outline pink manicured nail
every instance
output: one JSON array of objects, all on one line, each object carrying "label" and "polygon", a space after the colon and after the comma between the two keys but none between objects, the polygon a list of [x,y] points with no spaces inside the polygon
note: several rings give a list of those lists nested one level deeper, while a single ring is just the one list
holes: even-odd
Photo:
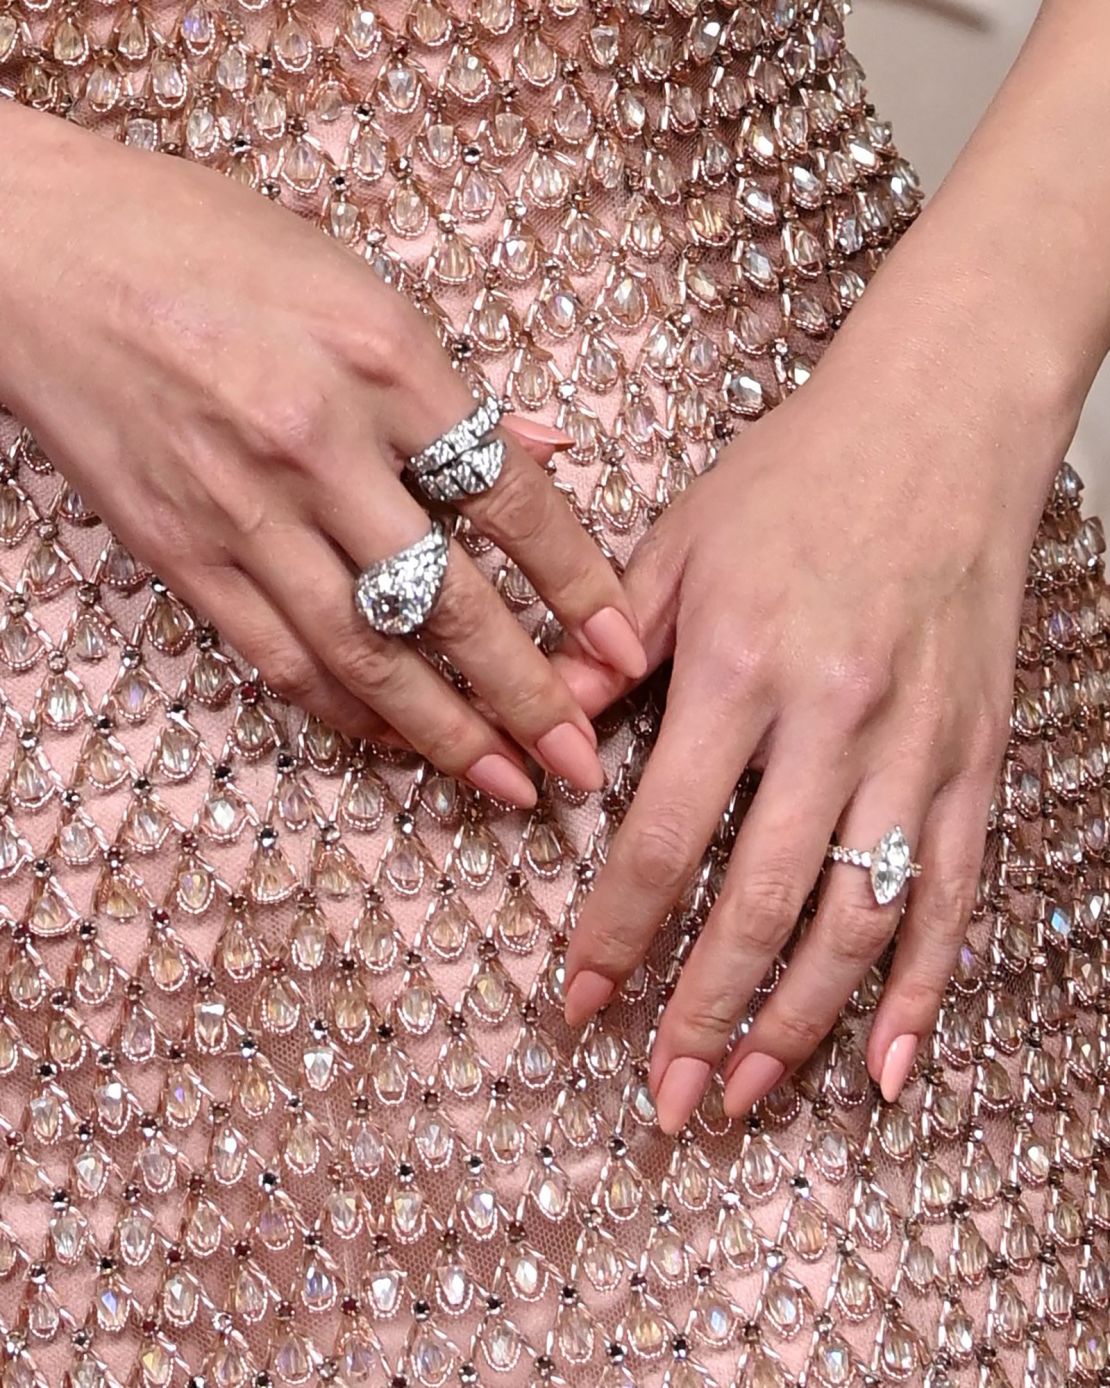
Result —
[{"label": "pink manicured nail", "polygon": [[536,804],[538,796],[535,787],[526,774],[502,754],[490,753],[478,759],[466,772],[466,778],[479,789],[501,800],[529,809]]},{"label": "pink manicured nail", "polygon": [[583,715],[580,722],[576,724],[590,743],[592,747],[596,750],[598,743],[596,731],[593,727],[592,723]]},{"label": "pink manicured nail", "polygon": [[615,982],[592,970],[584,969],[576,973],[567,987],[564,1000],[564,1017],[567,1024],[573,1027],[581,1026],[611,999],[615,991]]},{"label": "pink manicured nail", "polygon": [[605,777],[603,769],[594,749],[580,729],[570,722],[563,722],[536,740],[536,749],[544,763],[557,775],[564,777],[580,788],[586,790],[598,790],[604,785]]},{"label": "pink manicured nail", "polygon": [[777,1084],[784,1074],[786,1068],[783,1062],[771,1056],[757,1052],[751,1052],[744,1057],[731,1076],[726,1086],[724,1098],[724,1106],[727,1113],[734,1117],[742,1117]]},{"label": "pink manicured nail", "polygon": [[888,1049],[883,1063],[880,1080],[880,1088],[883,1098],[889,1103],[893,1102],[899,1095],[908,1077],[916,1056],[918,1038],[913,1034],[907,1033],[899,1036],[893,1041]]},{"label": "pink manicured nail", "polygon": [[671,1061],[663,1076],[656,1101],[657,1124],[666,1134],[676,1134],[688,1120],[700,1101],[712,1068],[708,1062],[696,1057],[681,1056]]},{"label": "pink manicured nail", "polygon": [[503,425],[522,438],[539,444],[562,450],[568,449],[574,445],[574,439],[563,431],[523,416],[514,414],[504,418]]},{"label": "pink manicured nail", "polygon": [[646,673],[647,657],[642,644],[627,618],[614,607],[605,607],[583,622],[582,633],[596,658],[606,663],[632,679],[638,679]]}]

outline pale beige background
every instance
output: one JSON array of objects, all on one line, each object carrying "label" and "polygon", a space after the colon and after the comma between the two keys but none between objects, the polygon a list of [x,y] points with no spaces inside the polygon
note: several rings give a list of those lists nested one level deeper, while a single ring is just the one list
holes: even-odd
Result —
[{"label": "pale beige background", "polygon": [[[1004,76],[1025,37],[1038,7],[1037,0],[857,0],[848,22],[852,48],[868,73],[869,87],[880,114],[893,121],[899,147],[918,168],[929,192],[936,187]],[[1110,366],[1106,366],[1096,384],[1069,455],[1086,482],[1088,503],[1110,519]],[[1110,286],[1091,286],[1091,292],[1110,292]]]}]

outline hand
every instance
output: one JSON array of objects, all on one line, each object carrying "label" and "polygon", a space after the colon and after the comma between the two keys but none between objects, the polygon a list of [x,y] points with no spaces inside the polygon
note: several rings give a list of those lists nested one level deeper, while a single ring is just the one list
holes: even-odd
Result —
[{"label": "hand", "polygon": [[[867,850],[895,823],[902,826],[924,873],[892,905],[876,905],[866,871],[829,863],[815,916],[766,1002],[724,1064],[726,1112],[740,1116],[812,1053],[898,928],[896,953],[870,1038],[867,1064],[889,1100],[906,1080],[918,1042],[930,1032],[973,907],[992,793],[1007,737],[1027,555],[1044,498],[1031,492],[1014,515],[1020,449],[1034,447],[1033,434],[963,413],[920,371],[915,383],[835,362],[835,344],[809,384],[743,435],[663,514],[635,551],[625,576],[652,667],[674,655],[667,701],[656,745],[571,937],[565,966],[567,1022],[577,1026],[606,1002],[643,959],[655,929],[679,899],[746,767],[762,767],[761,782],[739,828],[719,894],[682,969],[654,1041],[649,1078],[661,1127],[673,1133],[688,1119],[747,1012],[752,996],[792,934],[833,839]],[[630,687],[572,645],[555,662],[592,713]]]},{"label": "hand", "polygon": [[[534,804],[535,791],[512,744],[409,643],[375,634],[353,605],[355,573],[427,533],[429,516],[400,480],[402,461],[470,412],[475,401],[424,317],[340,244],[249,190],[188,162],[144,154],[10,103],[0,103],[1,312],[5,325],[0,395],[32,429],[51,459],[134,553],[220,629],[274,690],[355,736],[388,736],[390,728],[437,765],[510,802]],[[567,688],[462,548],[453,543],[444,588],[421,635],[453,664],[506,732],[550,771],[590,790],[604,781],[591,726]],[[519,442],[546,459],[559,435],[521,420],[497,484],[458,507],[476,527],[515,559],[568,630],[634,675],[644,662],[619,581],[567,504]]]}]

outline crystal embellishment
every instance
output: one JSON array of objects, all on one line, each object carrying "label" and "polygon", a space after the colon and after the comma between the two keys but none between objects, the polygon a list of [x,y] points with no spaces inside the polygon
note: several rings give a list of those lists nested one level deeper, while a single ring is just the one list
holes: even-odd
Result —
[{"label": "crystal embellishment", "polygon": [[873,894],[878,905],[888,905],[898,896],[909,877],[919,875],[921,867],[912,861],[909,843],[901,826],[894,825],[869,852],[836,845],[830,846],[827,856],[830,860],[868,869]]},{"label": "crystal embellishment", "polygon": [[[356,1385],[653,1388],[1110,1388],[1110,1152],[1108,1148],[1110,601],[1098,521],[1082,513],[1082,480],[1063,464],[1032,550],[1009,739],[979,889],[943,1004],[898,1101],[878,1103],[865,1054],[886,961],[869,970],[826,1046],[765,1099],[758,1123],[725,1117],[714,1085],[680,1136],[661,1133],[646,1076],[662,1009],[722,886],[723,833],[700,864],[676,930],[660,932],[620,1005],[580,1032],[560,1019],[566,945],[651,753],[662,712],[651,689],[609,712],[600,753],[612,788],[582,797],[547,777],[531,814],[508,808],[371,739],[348,739],[273,693],[218,630],[195,621],[54,471],[22,422],[0,408],[0,1153],[0,1381],[4,1388]],[[0,95],[234,179],[315,228],[428,316],[470,391],[571,435],[547,468],[606,553],[623,564],[657,517],[738,436],[802,385],[922,199],[917,175],[895,152],[843,37],[844,0],[466,0],[340,0],[0,0]],[[490,537],[461,530],[459,542],[541,645],[554,633],[545,603]],[[306,268],[281,284],[291,312],[320,313],[320,291]],[[417,401],[430,437],[469,396]],[[211,234],[233,252],[239,230],[222,221]]]},{"label": "crystal embellishment", "polygon": [[886,833],[871,852],[870,879],[876,901],[881,905],[889,904],[901,891],[909,875],[912,864],[909,844],[900,826],[896,826]]},{"label": "crystal embellishment", "polygon": [[448,559],[448,534],[443,522],[435,520],[429,533],[409,546],[365,569],[357,581],[355,593],[357,604],[375,630],[386,635],[405,635],[416,631],[428,617],[442,584]]}]

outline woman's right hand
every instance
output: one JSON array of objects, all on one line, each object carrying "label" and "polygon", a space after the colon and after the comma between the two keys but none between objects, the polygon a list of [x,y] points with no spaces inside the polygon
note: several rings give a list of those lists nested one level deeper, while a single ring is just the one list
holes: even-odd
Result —
[{"label": "woman's right hand", "polygon": [[[351,253],[298,216],[195,164],[131,149],[49,116],[0,100],[0,396],[29,427],[54,463],[134,554],[215,625],[277,692],[353,736],[398,735],[439,767],[509,802],[533,804],[536,794],[510,737],[550,771],[587,790],[603,784],[591,727],[569,690],[463,549],[453,541],[444,586],[422,634],[460,671],[492,717],[488,720],[407,642],[374,633],[352,602],[356,572],[427,533],[429,516],[399,479],[404,461],[470,412],[474,399],[423,315]],[[458,504],[473,524],[516,561],[564,626],[609,663],[636,677],[646,664],[619,581],[565,501],[512,432],[504,431],[508,452],[500,478],[488,492]]]}]

